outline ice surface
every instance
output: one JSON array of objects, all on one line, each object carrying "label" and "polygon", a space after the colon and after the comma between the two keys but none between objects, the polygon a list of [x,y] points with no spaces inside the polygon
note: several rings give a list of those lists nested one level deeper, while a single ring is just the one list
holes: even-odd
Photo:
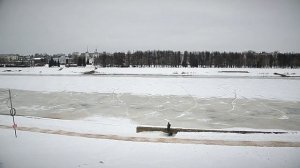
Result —
[{"label": "ice surface", "polygon": [[[143,125],[153,125],[158,126],[165,125],[166,121],[170,121],[173,125],[178,127],[201,128],[223,128],[242,127],[262,129],[273,129],[300,130],[300,115],[299,111],[300,107],[299,102],[261,99],[227,98],[197,98],[190,96],[163,96],[155,95],[141,96],[128,94],[112,93],[108,94],[100,93],[60,92],[45,92],[13,90],[13,98],[14,106],[17,110],[18,115],[43,117],[48,118],[79,120],[84,118],[97,116],[128,119]],[[9,114],[9,109],[6,98],[0,105],[0,114]]]},{"label": "ice surface", "polygon": [[[55,75],[49,76],[41,75],[22,75],[0,75],[0,86],[1,90],[0,99],[0,113],[4,115],[8,113],[6,88],[13,89],[13,100],[19,115],[25,115],[63,119],[80,119],[97,115],[109,117],[116,117],[129,119],[139,124],[154,125],[165,125],[166,121],[170,121],[178,127],[205,128],[220,128],[243,127],[265,129],[277,129],[300,130],[299,124],[300,80],[297,78],[268,78],[216,77],[201,78],[185,77],[139,76],[99,76],[87,75],[63,76]],[[78,69],[82,71],[88,69],[84,68]],[[167,70],[161,73],[166,74]],[[295,71],[292,69],[286,71]]]}]

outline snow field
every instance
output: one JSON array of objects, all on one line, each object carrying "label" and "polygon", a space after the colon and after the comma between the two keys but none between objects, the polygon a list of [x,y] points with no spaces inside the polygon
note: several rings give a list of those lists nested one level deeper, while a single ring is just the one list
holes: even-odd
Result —
[{"label": "snow field", "polygon": [[64,92],[105,93],[126,93],[138,95],[172,95],[185,96],[189,95],[200,98],[234,98],[237,96],[238,98],[255,99],[271,99],[291,101],[300,101],[300,80],[294,79],[264,79],[242,78],[168,78],[146,77],[130,77],[84,76],[16,76],[0,75],[0,88],[7,89],[5,88],[24,90],[50,92]]}]

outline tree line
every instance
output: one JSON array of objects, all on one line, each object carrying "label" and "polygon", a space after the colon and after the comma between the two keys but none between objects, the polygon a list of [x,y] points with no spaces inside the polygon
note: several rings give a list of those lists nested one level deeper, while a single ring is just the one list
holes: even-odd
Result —
[{"label": "tree line", "polygon": [[49,67],[56,66],[60,67],[60,63],[59,60],[55,61],[55,60],[52,59],[54,58],[51,58],[48,65]]},{"label": "tree line", "polygon": [[[300,68],[300,53],[290,53],[270,52],[272,53],[262,52],[258,53],[253,51],[241,52],[220,52],[216,51],[212,52],[208,51],[193,52],[185,51],[184,52],[167,50],[154,50],[150,51],[120,52],[108,53],[104,52],[100,53],[97,52],[93,53],[69,54],[69,55],[60,54],[56,55],[38,54],[28,56],[12,55],[0,55],[0,67],[7,66],[15,66],[19,67],[26,66],[43,66],[47,64],[51,67],[54,66],[59,66],[64,64],[70,66],[85,66],[91,64],[102,67],[202,67],[237,68],[245,67],[252,68]],[[64,58],[64,61],[60,62],[60,58]]]},{"label": "tree line", "polygon": [[170,67],[207,67],[230,68],[239,68],[243,67],[254,68],[300,68],[300,53],[282,53],[276,52],[268,53],[264,52],[258,53],[252,51],[244,52],[211,52],[207,51],[197,52],[190,52],[186,51],[182,52],[178,51],[157,51],[136,51],[132,53],[130,52],[125,53],[123,52],[117,52],[110,54],[105,52],[94,58],[94,64],[103,67]]}]

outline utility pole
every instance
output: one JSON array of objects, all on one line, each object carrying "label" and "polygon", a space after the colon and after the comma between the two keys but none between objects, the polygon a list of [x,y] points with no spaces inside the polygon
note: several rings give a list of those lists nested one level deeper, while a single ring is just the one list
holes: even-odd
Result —
[{"label": "utility pole", "polygon": [[17,124],[15,122],[15,118],[14,117],[16,114],[16,109],[14,108],[13,107],[11,94],[11,90],[9,88],[8,92],[9,90],[9,94],[10,106],[10,115],[12,116],[13,120],[13,126],[12,126],[14,129],[16,139],[17,138],[16,127],[17,129]]}]

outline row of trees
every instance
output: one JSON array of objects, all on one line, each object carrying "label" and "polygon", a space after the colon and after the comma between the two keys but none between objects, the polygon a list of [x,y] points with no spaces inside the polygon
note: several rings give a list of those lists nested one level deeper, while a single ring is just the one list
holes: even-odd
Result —
[{"label": "row of trees", "polygon": [[274,67],[287,68],[300,68],[300,53],[278,53],[280,52],[266,53],[267,52],[258,53],[251,51],[241,53],[239,52],[210,52],[206,51],[200,52],[190,52],[186,51],[182,53],[183,52],[177,51],[137,51],[132,53],[130,52],[125,53],[121,52],[117,52],[112,54],[105,53],[100,53],[99,56],[94,58],[94,65],[105,67],[127,67],[131,66],[136,67],[221,67],[231,67],[229,68],[238,67],[261,68],[270,68]]},{"label": "row of trees", "polygon": [[60,63],[59,60],[55,61],[55,60],[52,59],[54,58],[51,58],[48,65],[50,66],[48,67],[56,66],[60,67]]},{"label": "row of trees", "polygon": [[158,50],[154,51],[140,51],[123,53],[125,52],[105,53],[107,52],[99,53],[81,53],[65,55],[63,54],[55,55],[41,54],[37,54],[29,56],[11,55],[0,55],[0,66],[16,66],[20,67],[25,66],[42,66],[49,63],[49,67],[54,66],[60,66],[60,64],[65,64],[68,66],[85,66],[89,64],[93,64],[97,66],[106,67],[127,67],[131,66],[134,67],[239,67],[262,68],[271,68],[275,67],[284,68],[300,68],[300,53],[284,53],[276,52],[268,53],[264,52],[258,53],[252,51],[244,52],[211,52],[207,51],[197,52],[163,51]]}]

